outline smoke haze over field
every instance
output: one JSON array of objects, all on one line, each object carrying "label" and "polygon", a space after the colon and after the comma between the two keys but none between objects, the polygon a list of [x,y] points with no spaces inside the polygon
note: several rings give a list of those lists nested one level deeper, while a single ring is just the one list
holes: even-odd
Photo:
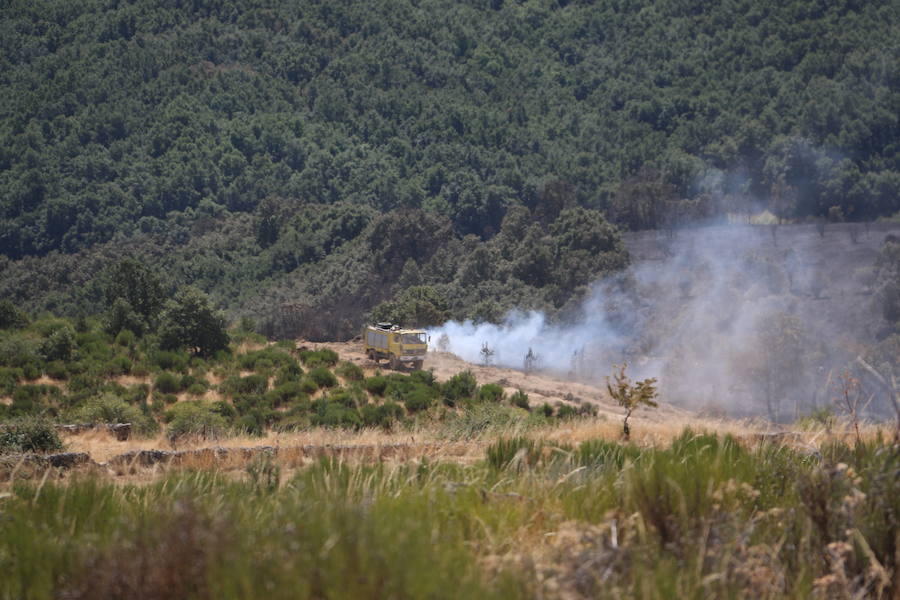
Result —
[{"label": "smoke haze over field", "polygon": [[663,400],[689,407],[722,410],[734,415],[766,414],[775,419],[789,418],[829,402],[833,393],[830,383],[855,354],[860,344],[871,343],[881,325],[881,315],[873,306],[870,285],[875,258],[886,231],[900,229],[897,225],[874,226],[832,225],[821,236],[813,225],[769,227],[719,226],[685,230],[671,236],[655,232],[629,234],[626,240],[635,262],[625,276],[596,283],[576,318],[566,323],[552,323],[539,312],[511,312],[501,325],[450,322],[430,331],[433,346],[446,333],[449,351],[471,362],[481,362],[482,343],[493,349],[492,363],[522,369],[529,347],[539,356],[538,366],[597,382],[610,373],[613,364],[627,361],[632,378],[658,377]]}]

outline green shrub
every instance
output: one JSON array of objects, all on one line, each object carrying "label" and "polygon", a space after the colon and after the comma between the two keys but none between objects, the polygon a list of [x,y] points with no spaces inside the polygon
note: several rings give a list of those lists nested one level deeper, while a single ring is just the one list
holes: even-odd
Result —
[{"label": "green shrub", "polygon": [[406,408],[410,413],[414,413],[424,411],[428,409],[433,405],[435,394],[428,388],[424,386],[418,385],[404,394],[402,398],[404,404]]},{"label": "green shrub", "polygon": [[275,385],[278,386],[288,382],[299,382],[303,376],[304,372],[301,366],[294,360],[282,366],[277,370],[275,378]]},{"label": "green shrub", "polygon": [[112,376],[125,375],[131,373],[132,367],[132,362],[127,356],[115,356],[106,365],[106,367],[103,372],[108,376]]},{"label": "green shrub", "polygon": [[154,389],[164,394],[174,394],[181,391],[181,380],[175,375],[168,372],[162,372],[154,379]]},{"label": "green shrub", "polygon": [[210,405],[213,412],[219,415],[228,422],[229,422],[236,418],[238,413],[234,406],[227,402],[222,400],[214,402]]},{"label": "green shrub", "polygon": [[256,374],[252,374],[245,377],[238,377],[229,379],[225,386],[229,393],[236,395],[241,395],[260,394],[265,393],[268,388],[268,379],[264,375]]},{"label": "green shrub", "polygon": [[483,385],[479,388],[477,397],[479,401],[486,402],[501,402],[504,396],[504,390],[502,386],[492,383]]},{"label": "green shrub", "polygon": [[145,416],[139,408],[126,402],[117,396],[108,393],[90,400],[75,412],[74,417],[78,422],[87,423],[131,423],[133,431],[139,434],[144,435],[155,432],[157,427],[155,421]]},{"label": "green shrub", "polygon": [[131,330],[127,329],[122,329],[116,336],[115,340],[115,344],[122,347],[130,347],[134,345],[136,338],[135,334]]},{"label": "green shrub", "polygon": [[177,395],[171,393],[167,394],[154,394],[154,398],[159,400],[166,405],[176,404],[178,401]]},{"label": "green shrub", "polygon": [[362,423],[368,427],[380,427],[388,429],[392,426],[394,422],[403,416],[403,408],[394,402],[387,402],[380,405],[368,404],[363,406],[360,412]]},{"label": "green shrub", "polygon": [[299,356],[302,363],[310,369],[323,366],[327,367],[331,367],[337,364],[339,357],[337,353],[330,349],[324,348],[317,350],[304,350],[300,351]]},{"label": "green shrub", "polygon": [[242,370],[255,371],[262,372],[271,370],[275,366],[281,367],[295,363],[294,358],[288,353],[278,349],[274,345],[257,351],[249,352],[238,357],[238,364]]},{"label": "green shrub", "polygon": [[8,333],[0,336],[0,365],[10,367],[23,367],[27,364],[39,360],[36,343],[31,339],[22,333]]},{"label": "green shrub", "polygon": [[60,381],[68,379],[69,373],[65,363],[62,361],[52,361],[45,366],[44,371],[46,375],[52,379]]},{"label": "green shrub", "polygon": [[463,399],[472,399],[477,389],[477,382],[471,371],[466,370],[451,377],[448,381],[443,384],[442,389],[444,401],[448,406],[454,406]]},{"label": "green shrub", "polygon": [[363,380],[362,384],[364,389],[370,393],[379,396],[384,396],[389,381],[383,375],[374,375]]},{"label": "green shrub", "polygon": [[43,419],[31,418],[13,420],[4,424],[0,424],[0,454],[7,454],[28,452],[41,453],[55,452],[62,450],[63,446],[58,434],[53,424]]},{"label": "green shrub", "polygon": [[28,324],[28,319],[24,312],[20,310],[8,299],[5,299],[0,302],[0,329],[16,329],[24,327]]},{"label": "green shrub", "polygon": [[554,414],[554,410],[553,406],[545,402],[539,409],[540,414],[547,418],[551,418]]},{"label": "green shrub", "polygon": [[327,399],[331,402],[338,403],[348,408],[355,409],[357,408],[358,404],[365,404],[366,397],[361,393],[361,389],[358,393],[346,388],[339,388],[330,391],[327,396]]},{"label": "green shrub", "polygon": [[312,394],[316,392],[319,388],[318,384],[308,376],[306,376],[300,380],[299,385],[301,391],[307,394]]},{"label": "green shrub", "polygon": [[25,379],[31,381],[37,380],[42,376],[43,372],[38,362],[30,362],[23,365],[23,374]]},{"label": "green shrub", "polygon": [[58,403],[62,395],[60,389],[51,385],[29,384],[16,387],[12,395],[11,413],[16,414],[29,414],[49,407],[51,403]]},{"label": "green shrub", "polygon": [[570,405],[566,404],[559,404],[556,410],[556,417],[563,420],[570,419],[577,417],[579,414],[578,410],[574,407]]},{"label": "green shrub", "polygon": [[274,406],[279,407],[301,398],[306,397],[306,393],[303,391],[299,382],[288,382],[268,392],[267,397],[271,398]]},{"label": "green shrub", "polygon": [[179,372],[186,372],[190,360],[190,356],[184,352],[169,351],[165,350],[156,351],[152,356],[152,363],[162,369]]},{"label": "green shrub", "polygon": [[317,403],[317,409],[311,419],[311,425],[332,428],[359,428],[362,424],[361,418],[355,409],[349,408],[339,403],[324,400]]},{"label": "green shrub", "polygon": [[362,381],[364,378],[364,372],[359,366],[353,363],[345,361],[338,365],[335,371],[337,375],[348,381]]},{"label": "green shrub", "polygon": [[320,366],[312,369],[309,373],[309,378],[316,383],[319,388],[325,388],[337,386],[337,380],[333,373],[325,366]]},{"label": "green shrub", "polygon": [[57,329],[44,339],[40,346],[40,353],[46,361],[60,360],[65,361],[70,360],[76,348],[75,333],[72,328],[67,325]]},{"label": "green shrub", "polygon": [[206,384],[198,381],[190,385],[187,389],[187,393],[193,396],[201,396],[205,394],[207,390]]},{"label": "green shrub", "polygon": [[187,401],[176,405],[166,412],[165,420],[168,424],[166,434],[170,440],[176,440],[186,436],[199,436],[205,439],[216,439],[226,432],[227,423],[220,413],[214,409],[212,405],[199,401]]},{"label": "green shrub", "polygon": [[150,393],[150,386],[144,383],[140,383],[128,387],[122,396],[124,400],[130,404],[138,404],[145,403]]},{"label": "green shrub", "polygon": [[24,379],[24,374],[21,368],[0,367],[0,394],[7,395],[12,395],[13,390],[20,380]]},{"label": "green shrub", "polygon": [[510,397],[510,403],[513,405],[526,410],[530,410],[529,402],[529,398],[528,394],[519,389]]}]

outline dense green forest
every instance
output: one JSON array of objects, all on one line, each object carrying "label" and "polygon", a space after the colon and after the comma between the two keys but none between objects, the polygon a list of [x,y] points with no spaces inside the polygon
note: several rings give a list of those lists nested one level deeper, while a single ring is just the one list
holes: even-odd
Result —
[{"label": "dense green forest", "polygon": [[768,208],[782,218],[824,217],[835,206],[850,220],[889,216],[900,210],[900,59],[898,6],[895,2],[747,1],[566,2],[562,1],[378,2],[11,2],[0,16],[0,294],[30,310],[74,314],[102,307],[104,273],[125,254],[135,256],[164,275],[169,294],[182,284],[196,284],[235,317],[252,314],[267,335],[347,336],[379,302],[378,314],[496,318],[513,305],[563,312],[593,279],[628,263],[614,227],[653,229],[691,218]]}]

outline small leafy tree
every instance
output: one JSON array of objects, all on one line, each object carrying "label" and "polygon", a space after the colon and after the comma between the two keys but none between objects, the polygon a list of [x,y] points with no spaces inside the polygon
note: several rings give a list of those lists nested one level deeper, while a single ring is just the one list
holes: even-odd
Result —
[{"label": "small leafy tree", "polygon": [[623,434],[626,440],[630,438],[630,428],[627,421],[635,409],[641,406],[655,407],[659,405],[653,400],[658,395],[656,387],[657,378],[650,378],[635,382],[632,382],[626,374],[627,362],[620,367],[614,365],[613,369],[612,382],[609,377],[606,378],[608,394],[626,411],[623,423]]},{"label": "small leafy tree", "polygon": [[197,289],[189,287],[183,289],[171,300],[167,302],[160,318],[160,347],[170,350],[188,348],[192,353],[202,356],[211,356],[216,352],[227,348],[229,340],[224,316],[210,306],[207,296]]}]

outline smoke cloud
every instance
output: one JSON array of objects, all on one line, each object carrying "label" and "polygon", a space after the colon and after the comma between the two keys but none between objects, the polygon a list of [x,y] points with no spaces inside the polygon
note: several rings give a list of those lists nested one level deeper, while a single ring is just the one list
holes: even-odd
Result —
[{"label": "smoke cloud", "polygon": [[774,419],[789,419],[830,402],[830,383],[837,369],[851,361],[858,345],[873,341],[880,317],[871,307],[871,270],[885,232],[846,224],[829,226],[824,233],[812,225],[772,226],[713,226],[667,233],[641,232],[625,236],[634,263],[625,275],[597,282],[576,317],[563,322],[551,321],[543,313],[512,311],[501,324],[449,322],[430,331],[433,347],[443,339],[447,350],[472,363],[483,363],[482,344],[494,351],[491,363],[522,370],[529,348],[538,356],[538,367],[583,380],[599,382],[612,371],[612,365],[627,362],[631,378],[657,377],[662,398],[675,404],[739,416],[766,415]]}]

